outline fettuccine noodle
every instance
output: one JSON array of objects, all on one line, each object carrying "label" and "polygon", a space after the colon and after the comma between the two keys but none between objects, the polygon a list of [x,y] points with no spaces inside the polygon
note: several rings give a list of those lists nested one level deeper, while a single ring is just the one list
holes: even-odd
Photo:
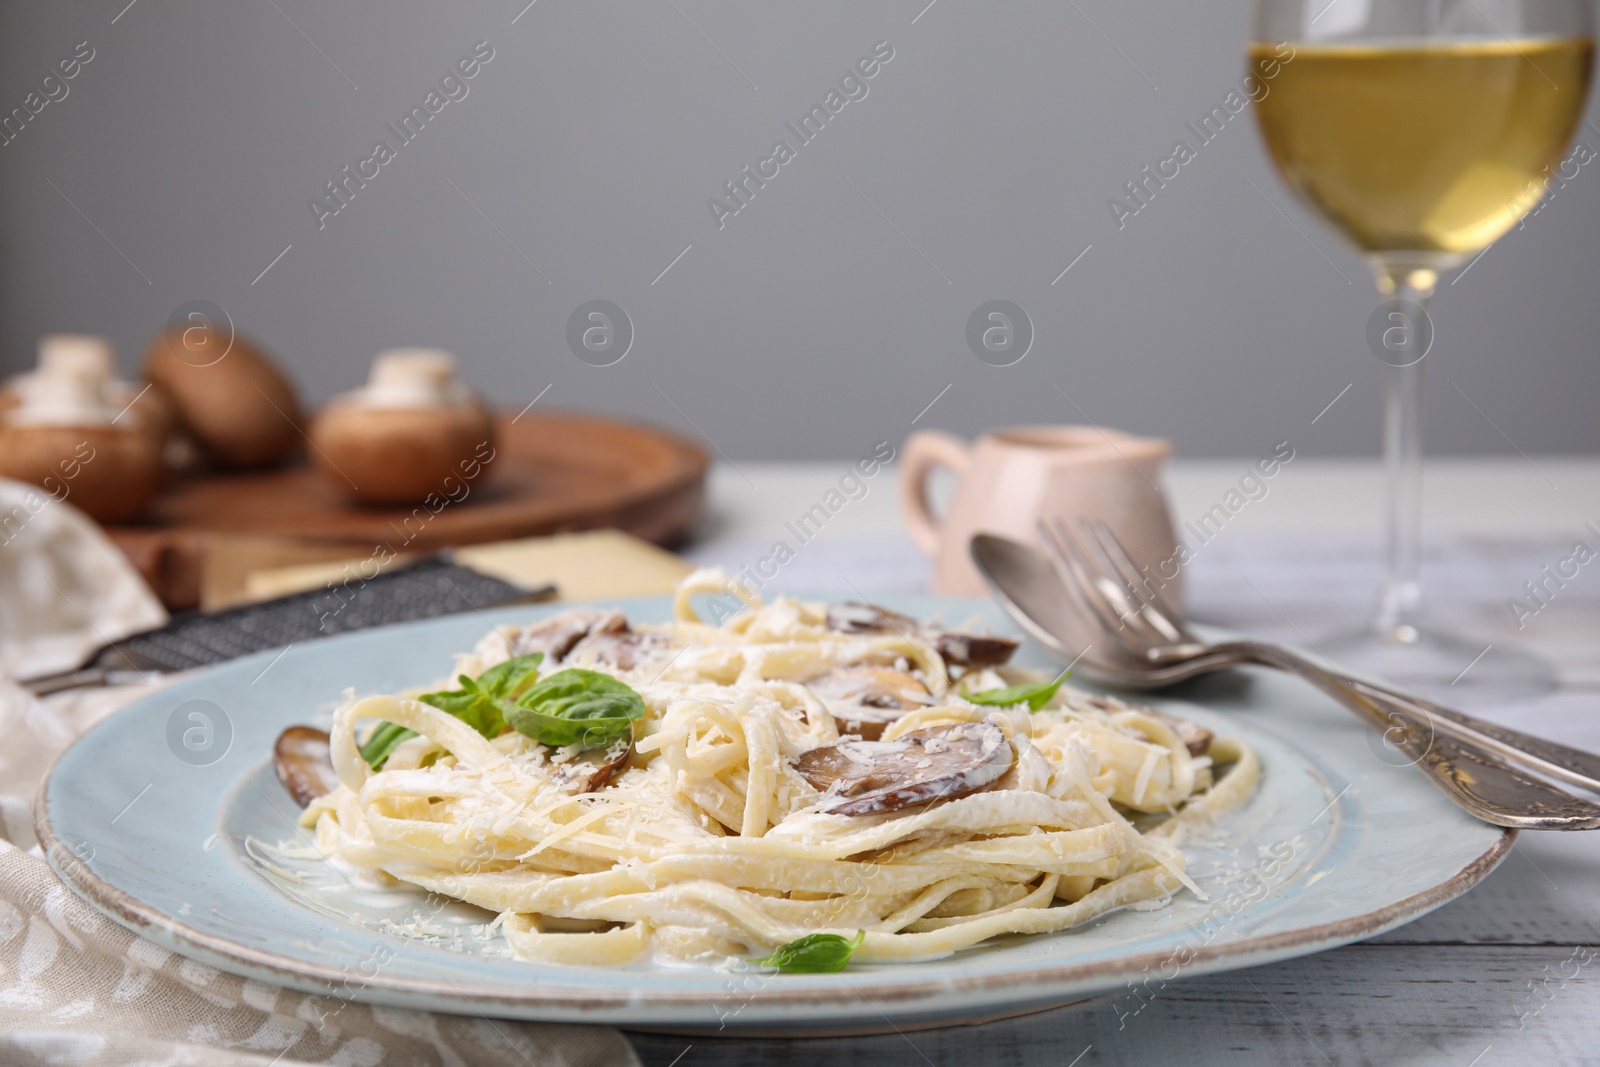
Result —
[{"label": "fettuccine noodle", "polygon": [[[604,640],[580,639],[558,664],[599,669],[629,684],[646,703],[627,762],[599,787],[585,792],[584,752],[549,748],[513,731],[488,739],[450,714],[402,695],[351,698],[337,711],[329,741],[340,788],[312,802],[304,817],[324,855],[492,911],[514,953],[529,960],[604,965],[646,958],[706,961],[760,955],[808,933],[865,934],[857,960],[936,958],[999,935],[1061,931],[1130,905],[1193,890],[1179,846],[1190,829],[1217,820],[1250,797],[1260,774],[1255,752],[1243,741],[1214,737],[1203,755],[1192,755],[1171,719],[1118,701],[1064,688],[1041,710],[979,706],[962,698],[955,675],[972,690],[995,689],[1024,677],[1012,668],[952,667],[920,631],[855,634],[829,627],[826,606],[778,598],[714,626],[696,616],[691,596],[728,589],[724,575],[700,571],[677,594],[675,622],[629,628],[631,655],[616,657]],[[926,687],[926,699],[883,727],[882,742],[957,722],[997,726],[1015,755],[1004,775],[978,791],[864,815],[828,814],[832,797],[794,769],[801,754],[840,742],[842,718],[809,682],[841,668],[867,664],[905,672]],[[458,658],[457,673],[473,676],[517,654],[525,631],[507,625]],[[376,720],[416,730],[379,771],[370,769],[357,747]]]}]

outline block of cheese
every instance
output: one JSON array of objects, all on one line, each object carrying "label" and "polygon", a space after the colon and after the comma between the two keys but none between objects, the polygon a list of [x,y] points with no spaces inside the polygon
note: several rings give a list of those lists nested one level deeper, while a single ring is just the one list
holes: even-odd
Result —
[{"label": "block of cheese", "polygon": [[[687,562],[653,544],[617,530],[602,530],[465,546],[450,550],[457,561],[482,572],[531,589],[553,582],[558,588],[559,600],[571,601],[669,594],[692,568]],[[371,567],[370,558],[345,559],[255,570],[245,577],[242,595],[234,602],[255,602],[342,581],[359,566]]]}]

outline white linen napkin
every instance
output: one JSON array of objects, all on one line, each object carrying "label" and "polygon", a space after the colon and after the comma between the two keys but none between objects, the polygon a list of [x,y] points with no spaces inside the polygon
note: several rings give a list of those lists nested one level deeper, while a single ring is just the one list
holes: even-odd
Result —
[{"label": "white linen napkin", "polygon": [[90,519],[77,509],[34,486],[0,478],[0,674],[15,678],[34,677],[73,669],[104,644],[165,623],[168,615],[132,566]]},{"label": "white linen napkin", "polygon": [[[54,501],[29,512],[16,483],[0,482],[0,1065],[108,1067],[195,1064],[260,1067],[331,1063],[351,1067],[434,1065],[438,1067],[591,1067],[639,1063],[623,1036],[608,1028],[521,1023],[369,1006],[326,996],[313,996],[230,975],[147,942],[93,910],[56,877],[43,859],[32,830],[31,810],[45,771],[75,737],[126,702],[151,691],[149,686],[71,691],[40,701],[9,679],[68,669],[107,641],[159,624],[166,617],[138,576],[98,529],[71,507]],[[20,505],[27,521],[6,523]]]}]

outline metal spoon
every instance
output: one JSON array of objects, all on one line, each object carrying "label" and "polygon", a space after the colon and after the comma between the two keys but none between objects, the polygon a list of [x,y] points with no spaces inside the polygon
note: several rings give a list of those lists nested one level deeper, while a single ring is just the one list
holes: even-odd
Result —
[{"label": "metal spoon", "polygon": [[1101,553],[1092,556],[1068,529],[1041,531],[1061,557],[1060,569],[1038,549],[993,535],[977,534],[969,546],[976,566],[1002,605],[1031,634],[1063,657],[1081,659],[1089,676],[1117,685],[1151,689],[1242,664],[1268,665],[1299,675],[1377,727],[1456,801],[1476,816],[1497,825],[1544,829],[1588,829],[1600,827],[1600,807],[1507,766],[1505,759],[1589,789],[1600,790],[1600,757],[1455,713],[1381,685],[1352,678],[1280,646],[1254,641],[1205,642],[1192,633],[1147,584],[1141,592],[1134,569],[1117,543],[1096,531]]}]

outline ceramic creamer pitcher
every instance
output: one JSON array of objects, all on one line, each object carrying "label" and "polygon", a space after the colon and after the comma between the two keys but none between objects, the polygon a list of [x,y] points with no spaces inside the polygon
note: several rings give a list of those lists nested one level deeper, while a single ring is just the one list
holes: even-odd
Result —
[{"label": "ceramic creamer pitcher", "polygon": [[[1169,442],[1094,426],[1003,427],[980,436],[973,444],[938,430],[914,433],[904,444],[900,488],[902,511],[911,538],[934,562],[933,589],[942,594],[983,596],[988,592],[969,556],[968,541],[977,532],[993,533],[1039,546],[1036,524],[1041,517],[1105,522],[1137,563],[1159,579],[1151,583],[1181,611],[1184,598],[1175,532],[1162,485],[1162,467],[1172,450]],[[944,515],[935,516],[927,499],[929,478],[938,467],[948,468],[959,481]]]}]

